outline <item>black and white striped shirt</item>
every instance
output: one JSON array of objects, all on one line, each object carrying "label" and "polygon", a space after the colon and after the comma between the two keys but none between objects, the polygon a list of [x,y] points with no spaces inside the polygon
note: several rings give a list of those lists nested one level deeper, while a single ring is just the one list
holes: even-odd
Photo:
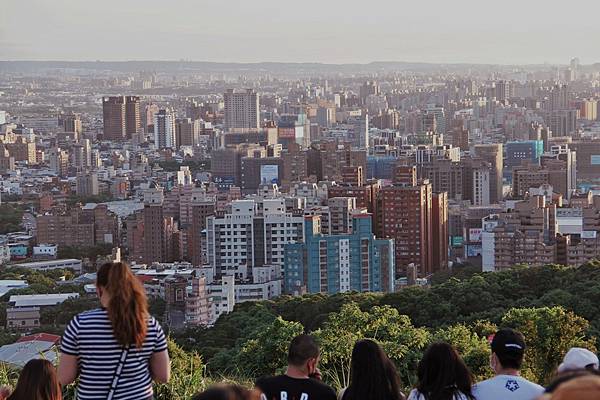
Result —
[{"label": "black and white striped shirt", "polygon": [[[77,400],[105,400],[108,396],[111,383],[123,352],[122,348],[114,337],[112,326],[105,309],[96,309],[79,314],[73,318],[67,327],[62,338],[61,352],[70,355],[78,357],[79,380],[77,391]],[[143,345],[140,349],[133,346],[129,349],[113,398],[115,400],[136,400],[152,398],[153,393],[149,362],[153,353],[167,350],[167,344],[163,330],[153,317],[149,317],[147,334]]]}]

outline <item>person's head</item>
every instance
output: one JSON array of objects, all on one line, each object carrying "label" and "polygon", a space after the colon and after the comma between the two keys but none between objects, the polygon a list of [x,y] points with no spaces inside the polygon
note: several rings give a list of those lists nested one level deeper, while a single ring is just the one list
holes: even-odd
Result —
[{"label": "person's head", "polygon": [[146,295],[142,284],[131,271],[128,265],[124,263],[107,263],[101,266],[97,273],[96,287],[102,306],[106,308],[117,341],[124,346],[130,345],[138,347],[142,347],[147,331],[147,324],[148,308]]},{"label": "person's head", "polygon": [[545,393],[552,393],[559,387],[565,383],[577,378],[585,376],[600,376],[600,371],[595,370],[581,369],[576,370],[568,370],[557,375],[555,377],[545,388]]},{"label": "person's head", "polygon": [[246,389],[238,385],[227,384],[225,385],[220,385],[209,388],[206,390],[193,396],[191,400],[246,400],[250,398],[250,392]]},{"label": "person's head", "polygon": [[574,347],[569,350],[564,357],[563,361],[558,368],[558,372],[561,373],[572,370],[586,369],[595,370],[599,370],[599,360],[597,355],[589,350],[584,348]]},{"label": "person's head", "polygon": [[309,375],[314,373],[316,371],[320,353],[319,351],[319,347],[313,336],[305,334],[300,334],[291,340],[288,352],[288,365]]},{"label": "person's head", "polygon": [[56,371],[51,362],[41,359],[35,359],[29,361],[24,367],[20,374],[16,387],[7,400],[62,400],[62,395],[61,388]]},{"label": "person's head", "polygon": [[389,359],[381,347],[375,342],[368,339],[357,341],[353,349],[351,364],[350,379],[350,383],[345,393],[345,399],[350,400],[355,400],[368,398],[374,400],[399,400],[403,398],[401,394],[399,378],[394,365]]},{"label": "person's head", "polygon": [[587,375],[576,377],[560,384],[552,393],[548,393],[541,397],[542,400],[596,400],[600,398],[600,377],[590,373],[587,374]]},{"label": "person's head", "polygon": [[494,336],[491,343],[491,353],[490,364],[495,373],[499,373],[503,370],[520,370],[522,365],[523,360],[526,347],[524,338],[521,333],[509,328],[505,328],[498,331]]},{"label": "person's head", "polygon": [[472,398],[471,392],[471,388],[473,384],[473,377],[470,371],[454,347],[447,343],[443,342],[430,344],[418,365],[417,372],[418,382],[417,387],[418,391],[426,396],[430,399],[452,400],[457,392],[461,392],[469,398]]}]

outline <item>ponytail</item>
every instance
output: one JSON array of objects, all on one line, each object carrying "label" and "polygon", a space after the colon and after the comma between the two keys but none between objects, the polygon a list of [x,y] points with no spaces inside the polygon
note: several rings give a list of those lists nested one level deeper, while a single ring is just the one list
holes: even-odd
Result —
[{"label": "ponytail", "polygon": [[115,338],[120,345],[125,346],[131,345],[141,348],[146,337],[147,329],[148,306],[145,291],[142,284],[131,271],[128,265],[120,262],[108,263],[101,266],[97,274],[97,285],[106,290],[110,298],[107,309],[108,317],[111,322]]}]

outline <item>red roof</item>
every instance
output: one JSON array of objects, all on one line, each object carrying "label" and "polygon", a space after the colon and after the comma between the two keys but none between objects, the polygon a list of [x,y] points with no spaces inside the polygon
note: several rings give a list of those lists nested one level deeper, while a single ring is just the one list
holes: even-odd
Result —
[{"label": "red roof", "polygon": [[151,281],[155,279],[155,277],[148,275],[136,275],[136,278],[142,283],[150,282]]},{"label": "red roof", "polygon": [[49,342],[54,343],[58,343],[60,340],[60,336],[55,335],[46,333],[41,333],[37,334],[25,336],[24,336],[18,339],[17,342],[41,341]]}]

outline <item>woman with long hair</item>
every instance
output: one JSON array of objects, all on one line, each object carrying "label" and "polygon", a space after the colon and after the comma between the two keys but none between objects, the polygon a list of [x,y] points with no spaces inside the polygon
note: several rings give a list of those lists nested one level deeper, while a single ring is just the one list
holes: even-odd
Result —
[{"label": "woman with long hair", "polygon": [[350,373],[350,383],[340,396],[341,400],[404,400],[404,397],[400,390],[400,380],[393,362],[389,359],[378,343],[368,339],[364,339],[357,342],[353,348],[352,355]]},{"label": "woman with long hair", "polygon": [[10,395],[10,390],[4,388],[0,394],[0,399],[13,400],[62,400],[62,395],[61,388],[55,368],[50,361],[41,359],[32,359],[25,365],[20,374],[15,388]]},{"label": "woman with long hair", "polygon": [[79,376],[77,391],[77,400],[95,399],[132,398],[143,400],[151,399],[153,395],[152,381],[163,383],[169,380],[170,366],[166,340],[163,330],[154,318],[149,315],[147,300],[143,286],[131,271],[127,264],[118,262],[101,265],[97,273],[96,289],[102,307],[95,310],[84,312],[74,317],[67,327],[62,339],[60,361],[58,371],[60,382],[64,385],[72,383]]},{"label": "woman with long hair", "polygon": [[475,398],[470,391],[473,384],[473,377],[470,371],[454,347],[447,343],[439,342],[429,346],[419,364],[417,370],[418,383],[415,389],[411,391],[408,400],[474,400]]},{"label": "woman with long hair", "polygon": [[202,392],[197,394],[193,396],[191,400],[247,400],[251,399],[251,395],[250,391],[243,387],[235,384],[225,384],[211,387]]}]

